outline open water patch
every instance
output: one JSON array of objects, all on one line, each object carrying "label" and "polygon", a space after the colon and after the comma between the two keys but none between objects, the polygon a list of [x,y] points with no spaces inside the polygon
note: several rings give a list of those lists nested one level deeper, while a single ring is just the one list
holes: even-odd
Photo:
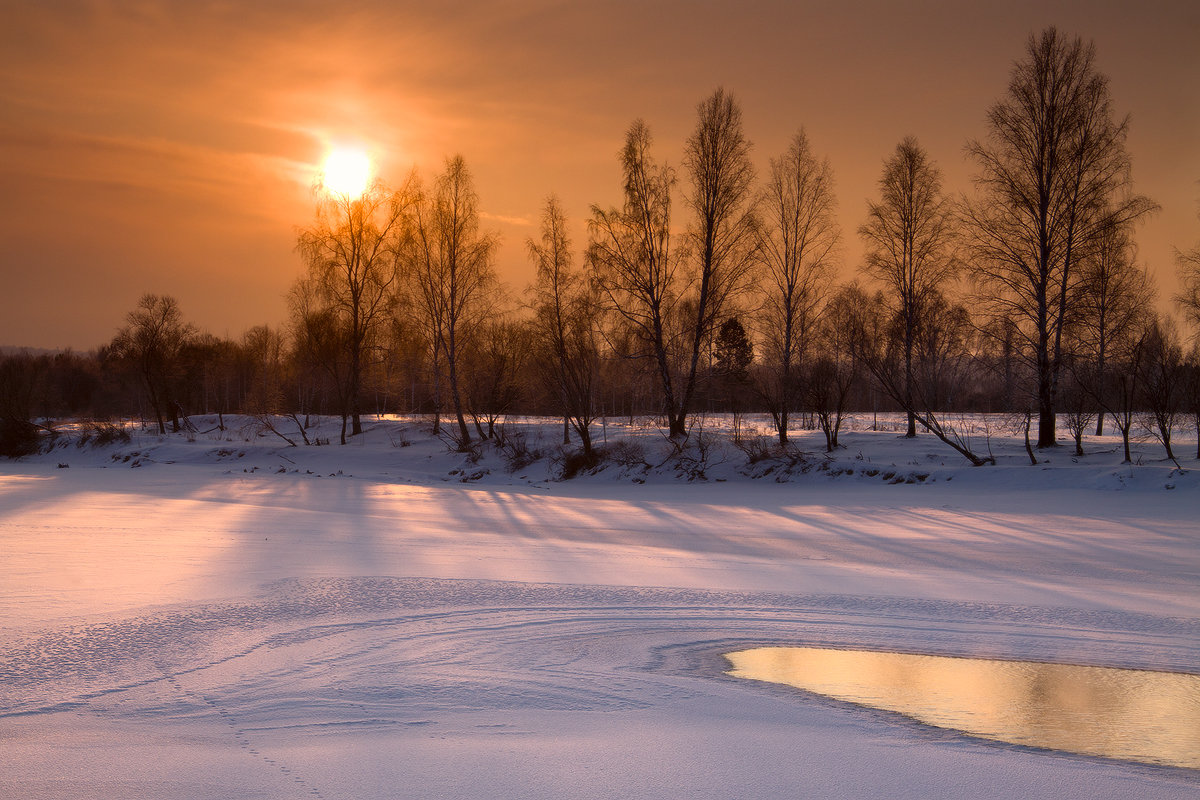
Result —
[{"label": "open water patch", "polygon": [[1200,769],[1200,676],[1191,674],[1023,661],[1012,661],[855,650],[800,647],[763,647],[727,653],[731,676],[783,684],[839,700],[902,714],[924,723],[1006,743],[1155,764]]}]

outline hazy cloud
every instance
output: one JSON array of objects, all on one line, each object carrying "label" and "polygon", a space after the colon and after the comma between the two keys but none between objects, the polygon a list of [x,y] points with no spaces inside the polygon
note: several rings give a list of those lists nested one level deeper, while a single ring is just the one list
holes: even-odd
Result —
[{"label": "hazy cloud", "polygon": [[[1160,276],[1171,277],[1171,245],[1195,241],[1195,178],[1200,177],[1199,14],[1194,3],[1152,3],[1137,10],[1028,0],[991,7],[935,2],[926,4],[750,2],[736,7],[711,0],[590,4],[536,0],[503,3],[327,2],[19,2],[0,2],[0,227],[5,275],[29,269],[89,285],[85,307],[60,315],[46,307],[79,300],[50,297],[29,281],[6,293],[0,318],[0,343],[91,346],[105,339],[132,299],[149,290],[178,292],[185,311],[203,327],[236,332],[282,313],[281,297],[298,270],[293,231],[313,213],[308,184],[330,144],[350,140],[370,148],[385,179],[397,182],[415,166],[427,177],[441,169],[445,155],[461,152],[471,167],[488,221],[527,229],[548,192],[557,192],[572,222],[576,248],[585,246],[588,206],[620,202],[617,156],[624,130],[635,117],[644,117],[655,135],[657,156],[677,165],[699,100],[721,84],[740,98],[760,168],[804,124],[815,149],[834,164],[850,271],[859,253],[854,231],[884,159],[903,135],[916,134],[945,171],[949,190],[969,188],[963,141],[982,132],[985,110],[1002,92],[1028,33],[1052,23],[1096,40],[1100,69],[1111,76],[1117,110],[1132,112],[1136,187],[1165,208],[1139,235],[1142,255]],[[500,274],[515,285],[527,284],[531,270],[519,237],[509,236],[499,252]]]}]

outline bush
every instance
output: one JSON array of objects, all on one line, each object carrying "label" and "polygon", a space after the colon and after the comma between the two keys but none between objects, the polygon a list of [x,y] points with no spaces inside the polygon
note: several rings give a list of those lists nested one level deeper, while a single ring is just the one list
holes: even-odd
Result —
[{"label": "bush", "polygon": [[677,448],[671,459],[680,477],[690,480],[707,480],[706,471],[726,461],[726,453],[711,436],[707,436],[698,428],[685,444]]},{"label": "bush", "polygon": [[544,454],[540,449],[529,444],[528,437],[522,432],[511,433],[502,432],[501,428],[497,428],[496,445],[503,455],[508,472],[512,473],[524,469],[542,458]]},{"label": "bush", "polygon": [[560,468],[559,479],[568,480],[582,474],[595,471],[604,463],[611,463],[620,467],[627,473],[644,473],[651,468],[651,464],[647,462],[645,448],[639,441],[619,440],[608,446],[594,448],[590,456],[581,450],[565,452],[557,459]]},{"label": "bush", "polygon": [[581,449],[563,453],[558,460],[560,468],[559,476],[560,480],[569,480],[576,477],[580,474],[592,471],[601,464],[604,459],[602,452],[595,449],[589,454]]},{"label": "bush", "polygon": [[735,446],[745,454],[749,465],[753,465],[765,460],[778,458],[783,450],[772,437],[763,435],[744,437],[739,441],[735,442]]},{"label": "bush", "polygon": [[0,456],[14,459],[39,452],[41,448],[42,431],[35,425],[29,421],[8,417],[0,418]]},{"label": "bush", "polygon": [[131,434],[124,426],[109,422],[88,422],[81,426],[77,446],[82,447],[90,443],[93,447],[102,447],[114,444],[129,444],[132,439]]}]

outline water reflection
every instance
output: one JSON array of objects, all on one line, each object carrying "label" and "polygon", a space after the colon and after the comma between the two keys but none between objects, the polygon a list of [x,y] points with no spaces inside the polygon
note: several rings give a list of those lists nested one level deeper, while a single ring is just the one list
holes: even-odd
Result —
[{"label": "water reflection", "polygon": [[995,740],[1078,753],[1200,769],[1200,675],[1051,664],[798,647],[767,647],[726,654],[734,668],[727,674],[744,678],[781,683],[842,700],[905,714],[927,723]]}]

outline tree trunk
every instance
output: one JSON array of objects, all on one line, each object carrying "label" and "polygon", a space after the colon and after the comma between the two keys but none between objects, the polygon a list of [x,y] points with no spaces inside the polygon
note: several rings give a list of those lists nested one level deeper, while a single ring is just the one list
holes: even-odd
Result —
[{"label": "tree trunk", "polygon": [[448,358],[449,374],[453,404],[460,437],[460,445],[465,445],[471,441],[469,429],[465,420],[458,381],[455,359]]},{"label": "tree trunk", "polygon": [[1052,407],[1049,403],[1039,403],[1039,426],[1037,447],[1040,449],[1055,447],[1057,444],[1055,436],[1056,420],[1056,415]]},{"label": "tree trunk", "polygon": [[1160,423],[1159,426],[1160,435],[1165,451],[1167,458],[1173,461],[1176,460],[1173,454],[1171,438],[1171,431],[1169,427]]},{"label": "tree trunk", "polygon": [[905,362],[905,399],[908,410],[907,417],[907,427],[905,438],[916,438],[916,419],[913,411],[914,405],[912,395],[913,374],[912,363],[912,355],[914,332],[914,327],[911,308],[912,299],[906,299]]},{"label": "tree trunk", "polygon": [[441,422],[440,418],[441,406],[441,376],[438,355],[439,350],[436,342],[435,344],[433,363],[433,427],[432,432],[434,436],[439,436],[441,432]]},{"label": "tree trunk", "polygon": [[1056,446],[1056,416],[1054,406],[1054,399],[1051,364],[1049,358],[1047,337],[1043,335],[1039,344],[1040,351],[1037,360],[1038,383],[1037,388],[1038,420],[1038,438],[1036,446],[1040,449]]},{"label": "tree trunk", "polygon": [[352,426],[351,435],[362,435],[362,428],[360,414],[360,395],[359,386],[361,378],[357,356],[352,362],[351,374],[348,403]]},{"label": "tree trunk", "polygon": [[685,440],[687,436],[686,419],[683,412],[675,414],[669,412],[669,439],[676,441]]},{"label": "tree trunk", "polygon": [[161,407],[161,403],[151,381],[147,378],[147,385],[149,401],[155,415],[159,435],[165,435],[166,431],[165,421]]},{"label": "tree trunk", "polygon": [[1025,416],[1024,433],[1024,441],[1025,449],[1032,465],[1037,465],[1037,461],[1032,447],[1031,446],[1029,434],[1031,421],[1031,415],[1027,412]]}]

